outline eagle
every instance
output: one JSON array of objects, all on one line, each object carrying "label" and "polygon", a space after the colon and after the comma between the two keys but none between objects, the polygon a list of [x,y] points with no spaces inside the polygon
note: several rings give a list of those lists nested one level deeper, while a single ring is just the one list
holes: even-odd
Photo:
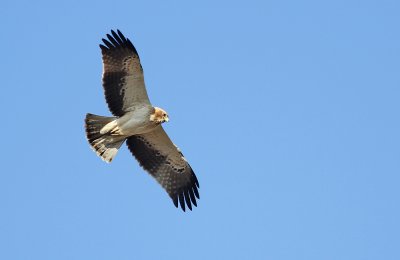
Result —
[{"label": "eagle", "polygon": [[197,207],[196,199],[200,198],[198,190],[199,182],[194,172],[180,150],[171,140],[163,128],[162,123],[170,121],[167,112],[161,108],[152,105],[150,101],[146,90],[143,71],[138,53],[132,42],[119,31],[111,30],[111,34],[107,34],[107,39],[102,39],[103,44],[99,45],[101,50],[103,65],[102,83],[105,97],[109,109],[114,117],[101,116],[87,113],[85,119],[85,128],[87,140],[92,148],[101,159],[108,163],[112,161],[121,146],[125,141],[128,148],[143,169],[149,173],[165,190],[171,198],[176,208],[179,204],[181,208],[185,212],[185,203],[191,211],[193,205]]}]

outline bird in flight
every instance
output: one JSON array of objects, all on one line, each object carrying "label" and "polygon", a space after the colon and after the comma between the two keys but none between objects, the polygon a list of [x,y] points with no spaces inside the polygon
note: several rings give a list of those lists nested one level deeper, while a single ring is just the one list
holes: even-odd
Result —
[{"label": "bird in flight", "polygon": [[118,30],[116,32],[112,30],[111,34],[107,34],[107,39],[102,39],[103,43],[99,45],[102,53],[103,69],[102,80],[106,102],[113,117],[100,116],[88,113],[85,119],[85,129],[88,142],[98,156],[109,163],[113,160],[122,144],[126,141],[127,147],[140,164],[167,192],[176,207],[180,206],[185,212],[185,204],[192,211],[192,205],[197,206],[196,198],[199,199],[199,185],[196,175],[178,147],[171,141],[161,124],[170,120],[166,111],[151,104],[145,87],[143,71],[138,53],[132,42]]}]

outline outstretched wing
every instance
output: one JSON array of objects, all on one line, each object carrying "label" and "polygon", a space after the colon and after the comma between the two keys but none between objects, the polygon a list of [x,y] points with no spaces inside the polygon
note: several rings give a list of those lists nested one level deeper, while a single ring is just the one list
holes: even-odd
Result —
[{"label": "outstretched wing", "polygon": [[107,34],[108,40],[102,39],[104,45],[100,44],[103,62],[103,84],[106,101],[111,112],[115,116],[123,116],[126,112],[134,110],[135,106],[139,106],[143,104],[150,104],[150,102],[145,87],[143,71],[137,51],[129,39],[125,38],[123,34],[117,29],[117,33],[112,30],[111,35]]},{"label": "outstretched wing", "polygon": [[196,176],[192,169],[180,151],[172,142],[162,127],[160,126],[153,131],[142,135],[132,136],[127,139],[127,145],[132,154],[136,157],[141,166],[155,178],[167,192],[172,199],[176,207],[178,207],[178,201],[183,211],[185,211],[185,202],[189,209],[192,210],[192,204],[197,207],[196,196],[199,200],[199,194],[198,192],[199,184]]}]

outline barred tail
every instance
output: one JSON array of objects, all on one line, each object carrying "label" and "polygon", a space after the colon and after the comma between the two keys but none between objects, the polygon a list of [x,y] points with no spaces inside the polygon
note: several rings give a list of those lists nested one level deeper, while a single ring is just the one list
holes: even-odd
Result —
[{"label": "barred tail", "polygon": [[106,134],[101,134],[100,131],[105,125],[115,120],[115,117],[108,117],[100,116],[88,113],[85,119],[85,127],[87,139],[92,148],[96,153],[99,156],[106,162],[111,162],[116,155],[119,149],[125,140],[126,138],[122,136]]}]

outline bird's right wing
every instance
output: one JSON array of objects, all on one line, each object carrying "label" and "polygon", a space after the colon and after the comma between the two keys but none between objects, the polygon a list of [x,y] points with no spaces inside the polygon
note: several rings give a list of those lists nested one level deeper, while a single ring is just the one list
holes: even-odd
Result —
[{"label": "bird's right wing", "polygon": [[129,39],[125,38],[123,34],[117,29],[117,33],[112,30],[111,35],[107,34],[108,40],[102,38],[104,45],[100,44],[103,62],[103,84],[106,101],[112,114],[119,117],[125,114],[126,112],[134,110],[136,106],[149,105],[150,103],[145,86],[142,65],[141,67],[139,56],[134,46]]},{"label": "bird's right wing", "polygon": [[167,192],[172,199],[176,207],[178,207],[178,201],[183,211],[185,211],[185,202],[189,209],[192,210],[192,204],[197,206],[196,197],[199,198],[198,188],[200,187],[196,176],[192,169],[180,151],[172,142],[162,127],[158,126],[154,131],[142,135],[132,136],[127,139],[127,145],[132,154],[135,156],[141,166],[155,178]]}]

